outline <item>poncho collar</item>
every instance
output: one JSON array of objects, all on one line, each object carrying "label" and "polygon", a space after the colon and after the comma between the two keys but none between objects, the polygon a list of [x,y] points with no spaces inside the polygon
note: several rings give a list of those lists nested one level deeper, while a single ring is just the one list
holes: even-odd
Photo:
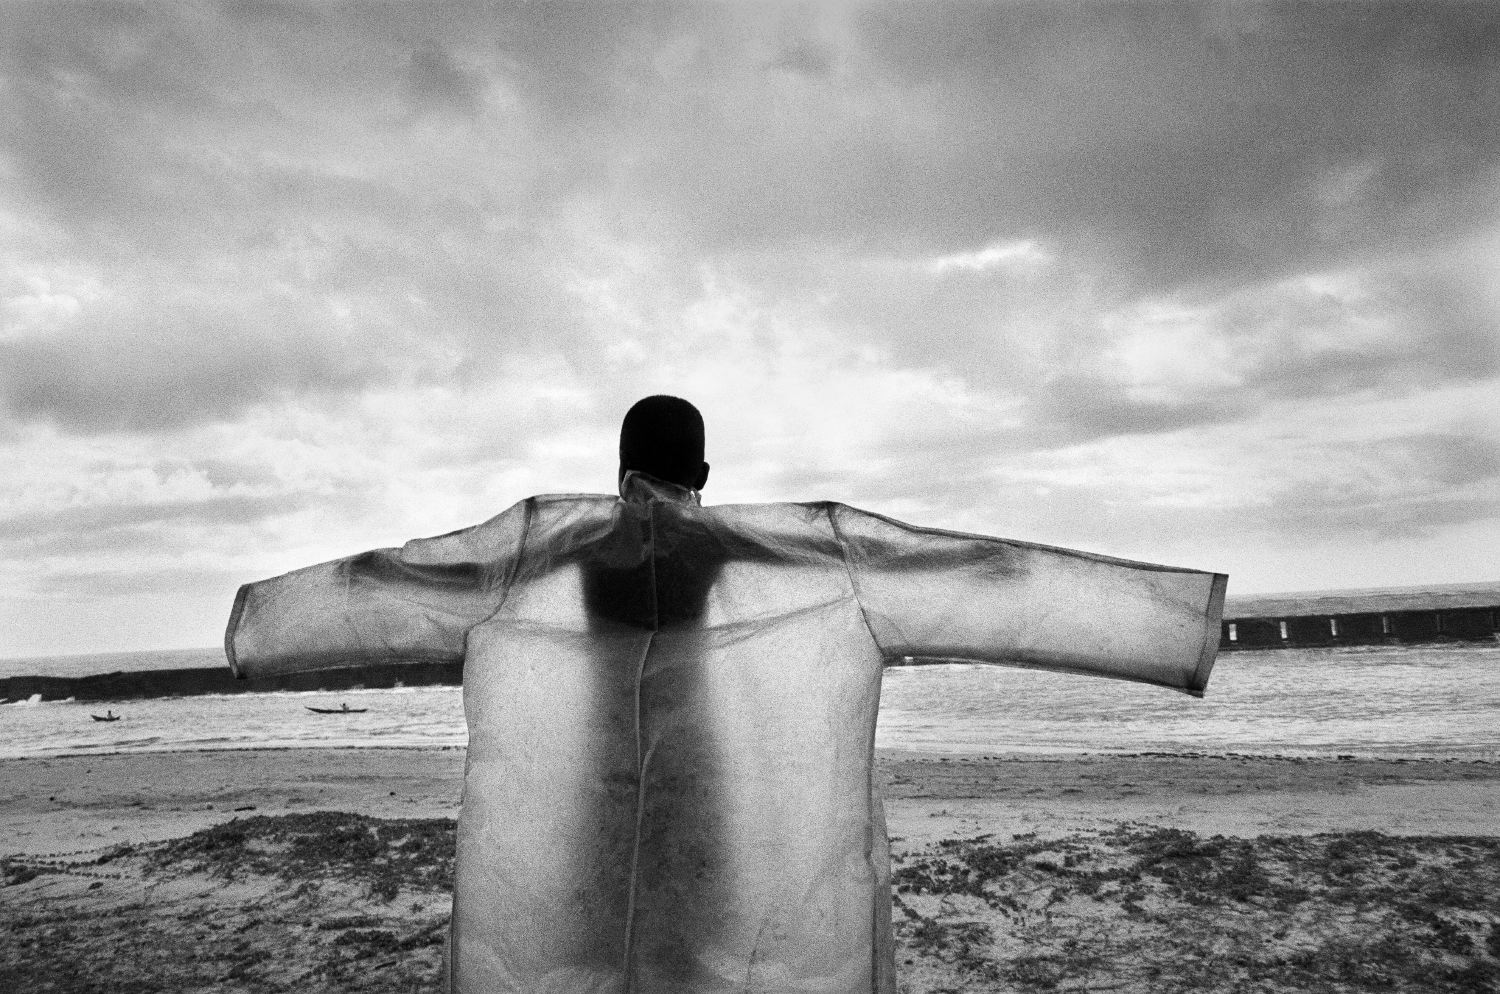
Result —
[{"label": "poncho collar", "polygon": [[701,507],[701,497],[698,491],[666,481],[636,470],[629,470],[620,482],[620,495],[622,500],[637,503],[643,503],[655,500],[676,503],[687,503]]}]

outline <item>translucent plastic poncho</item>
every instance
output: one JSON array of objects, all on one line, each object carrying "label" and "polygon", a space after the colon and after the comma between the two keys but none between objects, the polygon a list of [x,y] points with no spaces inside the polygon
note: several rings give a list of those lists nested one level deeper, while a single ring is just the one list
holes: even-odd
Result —
[{"label": "translucent plastic poncho", "polygon": [[1202,694],[1216,652],[1225,577],[1010,541],[915,527],[836,503],[700,506],[696,493],[631,473],[621,494],[536,496],[473,528],[304,569],[240,589],[226,638],[230,663],[240,677],[401,660],[463,660],[468,753],[458,844],[449,983],[460,992],[592,992],[895,992],[888,854],[882,804],[871,775],[882,663],[899,656],[1009,664],[1137,680]]}]

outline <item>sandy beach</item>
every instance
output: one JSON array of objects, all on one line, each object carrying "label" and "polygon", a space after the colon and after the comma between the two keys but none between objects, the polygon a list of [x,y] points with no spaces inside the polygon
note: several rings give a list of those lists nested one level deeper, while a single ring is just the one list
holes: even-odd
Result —
[{"label": "sandy beach", "polygon": [[[902,990],[914,994],[964,990],[1493,990],[1500,975],[1500,765],[1482,762],[1178,755],[958,756],[881,752],[878,769],[886,792],[898,890],[897,922]],[[0,955],[0,990],[387,991],[436,990],[464,755],[460,750],[327,749],[109,755],[0,761],[0,917],[8,938]]]}]

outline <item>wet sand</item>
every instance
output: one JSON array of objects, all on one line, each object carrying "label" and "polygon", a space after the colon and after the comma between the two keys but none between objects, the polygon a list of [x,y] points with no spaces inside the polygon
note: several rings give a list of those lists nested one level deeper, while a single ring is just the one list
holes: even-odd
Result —
[{"label": "wet sand", "polygon": [[[1065,833],[1125,821],[1241,836],[1368,829],[1398,834],[1500,834],[1500,764],[1486,762],[1292,759],[1240,756],[1136,755],[961,757],[881,750],[876,761],[887,799],[891,835],[919,844],[962,831]],[[340,810],[380,817],[456,817],[461,796],[464,754],[461,750],[383,749],[291,749],[188,752],[0,760],[0,854],[43,854],[178,837],[236,816]]]},{"label": "wet sand", "polygon": [[1451,760],[1312,759],[1230,755],[1090,755],[1061,758],[1019,757],[934,757],[893,754],[881,756],[893,836],[906,835],[914,845],[957,833],[1061,835],[1123,822],[1234,836],[1359,831],[1406,835],[1500,835],[1500,763]]},{"label": "wet sand", "polygon": [[[1197,755],[949,757],[882,751],[878,770],[886,791],[897,881],[901,984],[907,994],[962,990],[1488,990],[1500,983],[1500,764],[1447,761],[1322,760]],[[19,990],[436,991],[464,754],[460,750],[341,749],[226,751],[0,760],[0,928],[0,990]]]}]

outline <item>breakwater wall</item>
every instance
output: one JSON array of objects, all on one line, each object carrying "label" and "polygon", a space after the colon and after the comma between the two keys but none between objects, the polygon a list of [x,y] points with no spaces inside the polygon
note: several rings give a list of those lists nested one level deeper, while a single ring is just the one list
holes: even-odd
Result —
[{"label": "breakwater wall", "polygon": [[1231,599],[1226,604],[1221,632],[1220,650],[1392,644],[1495,640],[1500,632],[1500,582],[1420,588],[1386,588],[1366,590],[1314,592]]},{"label": "breakwater wall", "polygon": [[0,699],[23,700],[40,693],[43,700],[107,701],[214,694],[233,694],[275,691],[328,691],[389,688],[403,686],[462,685],[463,663],[409,663],[322,670],[242,680],[235,679],[227,666],[114,672],[77,677],[34,676],[24,675],[0,679]]}]

